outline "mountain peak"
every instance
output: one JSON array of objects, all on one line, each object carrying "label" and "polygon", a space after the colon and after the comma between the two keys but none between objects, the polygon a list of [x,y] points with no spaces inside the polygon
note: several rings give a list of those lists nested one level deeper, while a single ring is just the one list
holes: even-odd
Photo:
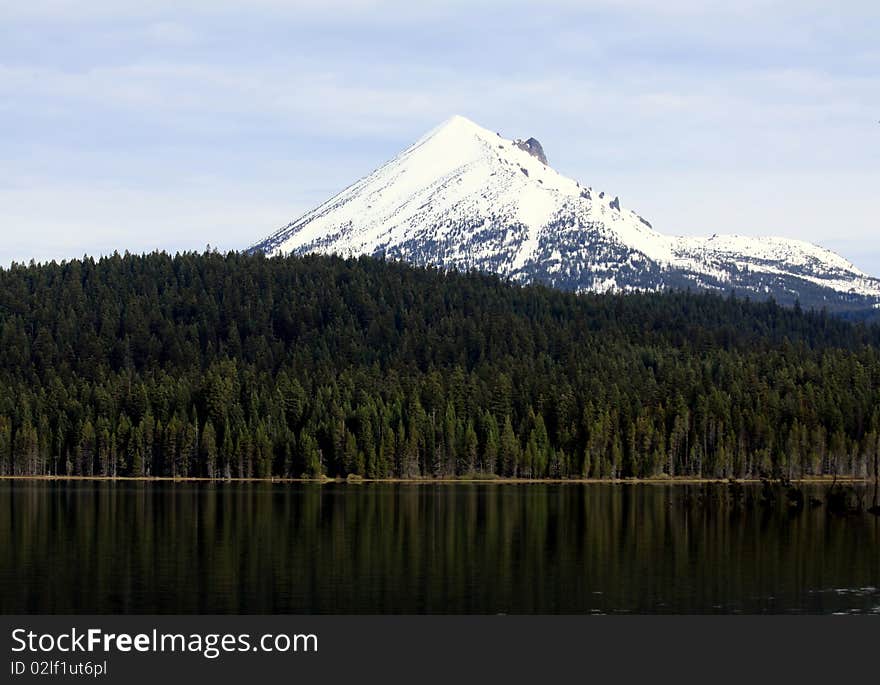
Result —
[{"label": "mountain peak", "polygon": [[272,254],[319,252],[346,255],[379,254],[421,265],[490,271],[520,281],[541,281],[564,289],[596,291],[683,288],[738,292],[805,304],[856,306],[880,303],[880,280],[866,276],[841,257],[821,248],[786,239],[715,236],[710,239],[664,235],[636,213],[626,208],[613,193],[599,192],[551,169],[538,139],[507,139],[458,114],[440,124],[390,161],[250,249]]},{"label": "mountain peak", "polygon": [[479,139],[490,140],[497,135],[479,125],[466,117],[457,114],[450,117],[421,137],[410,149],[417,147],[429,140],[440,138],[445,140],[462,139],[470,140],[475,138]]},{"label": "mountain peak", "polygon": [[460,126],[481,129],[481,127],[473,121],[462,115],[454,114],[439,125],[443,128],[450,126]]}]

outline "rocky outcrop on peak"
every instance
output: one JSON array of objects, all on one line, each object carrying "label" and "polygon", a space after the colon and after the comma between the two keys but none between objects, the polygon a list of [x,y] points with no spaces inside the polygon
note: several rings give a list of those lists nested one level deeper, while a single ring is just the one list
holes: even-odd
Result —
[{"label": "rocky outcrop on peak", "polygon": [[528,153],[537,159],[542,163],[548,166],[550,166],[542,146],[538,140],[533,137],[531,137],[526,140],[519,139],[514,141],[514,144],[520,149]]}]

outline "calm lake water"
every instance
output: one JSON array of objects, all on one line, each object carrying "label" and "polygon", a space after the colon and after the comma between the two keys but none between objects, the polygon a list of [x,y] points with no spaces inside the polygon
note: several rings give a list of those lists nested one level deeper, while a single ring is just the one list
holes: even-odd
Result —
[{"label": "calm lake water", "polygon": [[[724,485],[375,484],[361,485],[62,482],[0,481],[0,610],[5,613],[635,613],[880,612],[880,520],[867,514],[832,516],[823,507],[791,513],[782,502],[767,507],[759,503],[759,487],[747,487],[744,499],[734,504]],[[807,492],[821,498],[824,488],[816,485]]]}]

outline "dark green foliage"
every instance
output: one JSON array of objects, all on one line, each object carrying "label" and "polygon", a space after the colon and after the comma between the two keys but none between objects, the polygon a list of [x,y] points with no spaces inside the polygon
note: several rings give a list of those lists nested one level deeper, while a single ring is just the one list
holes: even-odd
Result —
[{"label": "dark green foliage", "polygon": [[0,269],[0,474],[241,477],[297,476],[434,477],[494,475],[532,478],[688,476],[719,477],[824,474],[873,475],[880,442],[880,329],[772,304],[685,293],[579,296],[538,286],[521,288],[487,275],[446,273],[373,259],[346,260],[324,257],[281,258],[213,253],[170,256],[160,253]]}]

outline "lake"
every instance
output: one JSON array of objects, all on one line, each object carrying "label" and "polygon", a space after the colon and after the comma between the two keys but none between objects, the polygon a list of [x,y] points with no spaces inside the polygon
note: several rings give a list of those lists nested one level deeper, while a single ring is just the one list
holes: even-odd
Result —
[{"label": "lake", "polygon": [[[413,484],[203,483],[9,480],[0,482],[0,610],[4,613],[624,613],[880,613],[880,520],[868,514],[831,515],[822,507],[793,510],[782,500],[768,505],[760,503],[760,486],[746,486],[743,497],[732,497],[726,485],[639,484]],[[805,486],[806,495],[823,498],[826,486]]]}]

